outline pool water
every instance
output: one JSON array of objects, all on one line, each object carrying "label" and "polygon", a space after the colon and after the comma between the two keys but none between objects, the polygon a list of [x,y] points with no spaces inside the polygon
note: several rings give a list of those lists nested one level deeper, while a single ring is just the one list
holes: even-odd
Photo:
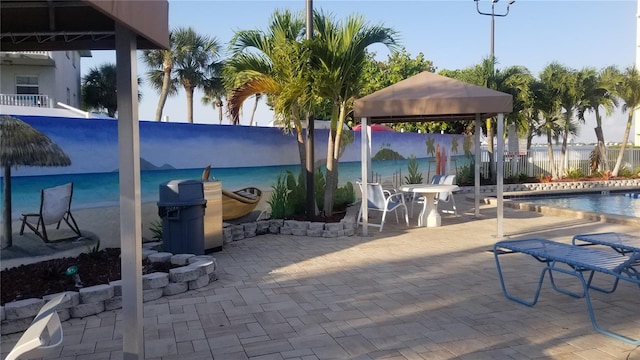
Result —
[{"label": "pool water", "polygon": [[640,197],[635,193],[610,193],[608,194],[596,194],[576,195],[557,197],[533,197],[514,199],[515,200],[536,204],[549,206],[560,207],[578,210],[634,217],[640,217]]}]

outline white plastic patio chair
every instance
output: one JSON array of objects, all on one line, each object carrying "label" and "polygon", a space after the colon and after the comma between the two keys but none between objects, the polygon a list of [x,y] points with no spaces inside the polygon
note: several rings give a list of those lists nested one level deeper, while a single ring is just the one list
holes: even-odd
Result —
[{"label": "white plastic patio chair", "polygon": [[[400,192],[394,193],[383,189],[382,185],[378,183],[367,183],[367,206],[369,211],[377,211],[382,212],[382,216],[380,224],[368,223],[369,226],[378,227],[380,232],[382,231],[387,214],[389,212],[394,211],[396,218],[396,220],[399,224],[398,212],[397,214],[398,209],[403,209],[406,224],[409,226],[408,213],[404,198],[404,194]],[[357,222],[358,225],[362,225],[362,207],[360,207]],[[357,182],[360,188],[362,194],[362,182]]]},{"label": "white plastic patio chair", "polygon": [[[439,192],[435,197],[435,202],[439,205],[440,202],[447,203],[451,204],[451,210],[440,209],[441,212],[446,213],[453,214],[457,216],[457,211],[454,198],[452,192]],[[456,175],[447,175],[442,177],[442,184],[453,185],[455,182]]]},{"label": "white plastic patio chair", "polygon": [[63,293],[47,302],[40,310],[29,327],[23,334],[4,360],[30,359],[44,357],[53,352],[63,341],[63,329],[57,312],[57,308],[61,303],[67,299],[68,295]]},{"label": "white plastic patio chair", "polygon": [[[78,236],[82,235],[70,211],[73,192],[73,182],[62,185],[41,190],[41,199],[40,208],[38,213],[30,213],[22,214],[22,223],[20,233],[21,236],[24,232],[25,225],[46,242],[50,242],[46,231],[46,225],[57,224],[58,230],[63,219],[72,231],[73,230]],[[29,222],[29,218],[37,218],[35,224]]]}]

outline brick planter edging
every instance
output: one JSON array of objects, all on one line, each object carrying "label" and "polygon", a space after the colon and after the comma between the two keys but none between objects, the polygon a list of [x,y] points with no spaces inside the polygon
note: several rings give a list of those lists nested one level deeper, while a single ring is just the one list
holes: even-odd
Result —
[{"label": "brick planter edging", "polygon": [[[507,184],[503,185],[503,192],[528,192],[551,191],[577,191],[617,190],[623,190],[627,188],[631,189],[640,187],[640,179],[626,179],[623,180],[580,181],[539,183]],[[496,185],[486,185],[480,187],[480,194],[495,194],[497,190]],[[474,193],[474,186],[460,186],[460,193]]]},{"label": "brick planter edging", "polygon": [[[170,262],[176,265],[185,265],[177,268],[170,269],[168,273],[158,272],[142,275],[143,302],[155,300],[165,296],[173,295],[200,288],[217,279],[216,271],[217,267],[216,259],[211,255],[175,254],[147,249],[143,249],[143,259],[147,258],[152,262]],[[67,291],[68,297],[57,309],[61,322],[71,318],[80,318],[122,308],[122,280],[117,280],[109,283],[84,288],[80,288],[78,292]],[[33,298],[20,300],[0,306],[0,334],[5,335],[25,331],[29,326],[42,306],[52,298],[61,293],[47,295],[42,298]]]}]

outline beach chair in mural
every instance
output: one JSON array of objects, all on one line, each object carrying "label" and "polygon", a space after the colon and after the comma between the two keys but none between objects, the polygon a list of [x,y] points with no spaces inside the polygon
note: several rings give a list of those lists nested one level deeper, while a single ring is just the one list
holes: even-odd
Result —
[{"label": "beach chair in mural", "polygon": [[74,233],[81,237],[81,233],[73,216],[70,210],[73,192],[73,183],[66,184],[41,190],[41,198],[40,209],[38,213],[30,213],[22,214],[22,222],[20,235],[24,234],[25,225],[46,242],[50,242],[46,230],[46,225],[57,224],[56,229],[59,229],[62,221],[64,221]]},{"label": "beach chair in mural", "polygon": [[[603,274],[614,279],[616,283],[621,280],[640,285],[640,272],[636,269],[640,261],[640,252],[634,252],[623,255],[614,251],[604,250],[583,246],[578,246],[537,238],[531,239],[499,241],[495,244],[493,250],[500,283],[503,293],[507,298],[524,305],[531,307],[537,303],[545,277],[548,273],[550,282],[554,290],[575,298],[585,298],[588,312],[594,329],[603,334],[634,345],[640,345],[640,339],[630,337],[610,329],[606,329],[598,324],[594,310],[602,310],[599,315],[603,316],[615,309],[610,308],[617,302],[610,302],[608,307],[600,305],[593,308],[589,291],[595,290],[605,293],[613,293],[592,285],[592,281],[595,273]],[[543,265],[533,297],[529,300],[513,294],[513,290],[508,291],[504,275],[518,278],[509,280],[512,285],[522,280],[517,275],[526,271],[522,264],[511,261],[507,263],[513,266],[510,270],[503,273],[504,264],[499,260],[516,254],[527,255]],[[560,274],[568,275],[578,280],[582,289],[578,292],[560,286],[555,277]],[[524,258],[516,260],[527,260]]]},{"label": "beach chair in mural", "polygon": [[63,343],[63,331],[57,308],[62,302],[68,299],[68,295],[63,293],[50,300],[43,306],[30,325],[4,360],[30,359],[43,357],[51,354]]},{"label": "beach chair in mural", "polygon": [[[379,227],[379,231],[382,231],[386,217],[388,212],[395,212],[396,220],[399,224],[398,209],[404,210],[404,216],[407,226],[409,225],[407,208],[405,203],[404,194],[400,192],[393,193],[390,191],[384,189],[380,183],[367,183],[367,199],[368,210],[382,212],[382,218],[379,224],[368,222],[369,226]],[[357,223],[358,225],[362,225],[362,207],[361,207],[358,214]],[[358,181],[357,184],[359,185],[362,195],[362,183]]]}]

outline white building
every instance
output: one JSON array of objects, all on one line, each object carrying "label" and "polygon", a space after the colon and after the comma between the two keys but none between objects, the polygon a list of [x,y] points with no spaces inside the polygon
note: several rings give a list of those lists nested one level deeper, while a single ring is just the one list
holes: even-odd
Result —
[{"label": "white building", "polygon": [[15,106],[37,108],[57,108],[59,103],[65,104],[74,108],[81,108],[81,72],[80,61],[82,57],[91,57],[91,51],[34,51],[32,52],[0,52],[0,105],[4,108],[3,113],[10,113],[9,109]]}]

